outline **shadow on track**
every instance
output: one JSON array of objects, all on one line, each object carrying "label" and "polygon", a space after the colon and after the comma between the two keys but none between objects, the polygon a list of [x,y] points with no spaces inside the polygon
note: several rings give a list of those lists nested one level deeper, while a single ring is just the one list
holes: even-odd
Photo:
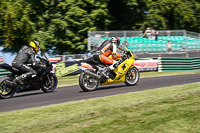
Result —
[{"label": "shadow on track", "polygon": [[[34,92],[36,93],[31,93],[19,95],[18,95],[11,98],[16,98],[30,96],[39,95],[43,94],[47,94],[49,93],[41,92]],[[54,92],[50,92],[52,93],[56,92],[55,90]],[[19,94],[20,94],[20,93],[19,92]]]},{"label": "shadow on track", "polygon": [[[110,86],[101,86],[96,89],[96,90],[92,91],[88,91],[86,92],[93,92],[97,91],[106,90],[118,88],[122,88],[131,87],[129,86],[128,86],[124,84],[124,85],[121,84],[117,86],[116,85],[114,86],[108,85]],[[78,92],[81,93],[85,93],[86,91],[80,91]],[[136,84],[135,86],[137,86]]]}]

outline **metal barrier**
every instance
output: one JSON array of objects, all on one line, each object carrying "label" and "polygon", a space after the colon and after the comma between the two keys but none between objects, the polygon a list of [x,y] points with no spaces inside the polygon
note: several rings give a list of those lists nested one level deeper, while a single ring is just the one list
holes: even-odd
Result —
[{"label": "metal barrier", "polygon": [[11,73],[9,72],[8,71],[4,69],[0,69],[0,77],[3,77],[8,75],[9,74]]},{"label": "metal barrier", "polygon": [[[79,54],[65,55],[55,55],[51,57],[59,57],[57,56],[62,57],[62,60],[60,60],[64,62],[71,61],[78,61],[82,59],[83,58],[87,58],[91,56],[91,53],[87,53],[89,54]],[[59,62],[60,62],[60,61],[59,60]]]},{"label": "metal barrier", "polygon": [[147,39],[142,37],[143,33],[142,31],[88,31],[88,49],[89,51],[93,51],[97,49],[102,43],[104,41],[109,38],[113,36],[117,36],[121,38],[121,39],[123,43],[125,39],[127,39],[130,47],[133,47],[133,49],[136,53],[139,52],[155,52],[153,53],[162,52],[167,52],[167,49],[166,44],[168,40],[172,41],[173,52],[174,51],[179,52],[198,49],[200,48],[200,35],[199,33],[191,32],[184,30],[157,30],[159,34],[158,33],[157,41],[151,40],[152,39]]},{"label": "metal barrier", "polygon": [[193,38],[200,39],[200,33],[198,33],[194,32],[186,31],[186,36]]},{"label": "metal barrier", "polygon": [[[5,69],[0,68],[0,77],[2,77],[6,76],[12,72],[9,72]],[[4,63],[4,56],[0,56],[0,63]]]},{"label": "metal barrier", "polygon": [[142,31],[88,31],[88,42],[87,46],[89,51],[92,51],[98,48],[98,47],[105,39],[102,38],[108,37],[107,38],[115,36],[122,37],[140,37],[144,34],[143,33]]},{"label": "metal barrier", "polygon": [[179,58],[161,57],[157,59],[161,60],[160,61],[158,66],[158,70],[159,72],[166,71],[176,71],[191,70],[200,70],[200,57],[188,58]]}]

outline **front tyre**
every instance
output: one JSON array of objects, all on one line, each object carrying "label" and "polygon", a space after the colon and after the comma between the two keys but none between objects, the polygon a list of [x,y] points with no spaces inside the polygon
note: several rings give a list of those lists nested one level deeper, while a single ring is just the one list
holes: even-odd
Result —
[{"label": "front tyre", "polygon": [[0,98],[3,99],[7,99],[13,97],[14,93],[15,95],[16,89],[16,88],[11,87],[7,85],[6,84],[6,80],[12,81],[11,80],[10,78],[6,76],[7,77],[4,77],[0,78]]},{"label": "front tyre", "polygon": [[46,77],[44,77],[43,83],[41,87],[41,90],[46,93],[49,93],[54,91],[57,87],[58,82],[57,78],[54,73],[49,73],[51,74],[47,74]]},{"label": "front tyre", "polygon": [[98,86],[99,83],[98,80],[93,77],[92,77],[88,75],[84,73],[86,72],[82,72],[80,75],[79,80],[79,85],[83,91],[91,91],[95,90]]},{"label": "front tyre", "polygon": [[129,86],[132,86],[137,84],[139,80],[140,76],[139,70],[135,67],[131,68],[127,71],[127,72],[125,76],[125,82],[124,83]]}]

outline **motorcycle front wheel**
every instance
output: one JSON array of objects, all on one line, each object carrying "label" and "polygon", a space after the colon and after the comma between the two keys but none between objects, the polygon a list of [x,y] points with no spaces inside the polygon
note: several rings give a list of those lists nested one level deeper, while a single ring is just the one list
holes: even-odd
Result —
[{"label": "motorcycle front wheel", "polygon": [[82,72],[80,75],[79,80],[79,85],[83,91],[91,91],[95,90],[98,86],[99,83],[98,80],[93,77],[92,77],[88,75],[84,73],[86,72]]},{"label": "motorcycle front wheel", "polygon": [[1,99],[5,99],[13,97],[14,93],[15,95],[16,89],[16,88],[11,87],[7,85],[6,84],[6,80],[12,81],[11,80],[10,78],[6,76],[7,77],[4,77],[0,78],[0,97]]},{"label": "motorcycle front wheel", "polygon": [[135,67],[131,68],[127,71],[127,72],[125,76],[125,82],[124,83],[129,86],[132,86],[137,84],[139,80],[140,76],[139,70]]},{"label": "motorcycle front wheel", "polygon": [[49,93],[54,91],[57,87],[58,81],[56,75],[53,73],[49,73],[51,74],[47,74],[43,81],[41,88],[42,91],[46,93]]}]

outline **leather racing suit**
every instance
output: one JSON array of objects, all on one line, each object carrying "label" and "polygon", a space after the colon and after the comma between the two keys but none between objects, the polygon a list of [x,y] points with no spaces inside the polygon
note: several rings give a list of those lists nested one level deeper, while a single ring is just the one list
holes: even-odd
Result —
[{"label": "leather racing suit", "polygon": [[[106,41],[105,40],[97,50],[93,56],[93,60],[98,61],[102,64],[105,65],[112,65],[109,67],[111,70],[115,70],[113,69],[117,68],[112,66],[116,63],[115,62],[114,60],[121,57],[121,55],[116,53],[117,48],[116,44],[111,41],[107,40]],[[113,59],[107,57],[111,54]]]},{"label": "leather racing suit", "polygon": [[27,46],[24,45],[24,47],[23,45],[19,52],[15,58],[12,63],[12,66],[16,68],[20,71],[24,73],[25,74],[23,74],[19,77],[22,78],[35,77],[37,73],[32,67],[27,66],[28,61],[31,61],[33,65],[36,65],[35,55],[35,51],[31,48],[33,47]]}]

